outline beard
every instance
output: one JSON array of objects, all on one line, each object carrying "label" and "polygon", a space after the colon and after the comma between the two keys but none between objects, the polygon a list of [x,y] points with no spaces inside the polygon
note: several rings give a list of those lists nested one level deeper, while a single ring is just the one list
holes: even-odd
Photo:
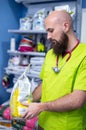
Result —
[{"label": "beard", "polygon": [[67,49],[69,39],[68,38],[67,33],[66,35],[63,31],[60,38],[60,40],[58,40],[58,41],[54,39],[50,39],[52,45],[51,45],[53,49],[53,51],[57,56],[62,54],[63,55],[64,55]]}]

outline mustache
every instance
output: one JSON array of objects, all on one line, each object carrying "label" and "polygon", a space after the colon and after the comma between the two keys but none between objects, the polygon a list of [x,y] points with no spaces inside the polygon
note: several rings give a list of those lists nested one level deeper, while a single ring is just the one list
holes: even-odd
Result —
[{"label": "mustache", "polygon": [[54,39],[52,39],[50,40],[52,44],[56,44],[57,41]]},{"label": "mustache", "polygon": [[54,44],[56,44],[57,41],[54,39],[50,38],[49,41]]}]

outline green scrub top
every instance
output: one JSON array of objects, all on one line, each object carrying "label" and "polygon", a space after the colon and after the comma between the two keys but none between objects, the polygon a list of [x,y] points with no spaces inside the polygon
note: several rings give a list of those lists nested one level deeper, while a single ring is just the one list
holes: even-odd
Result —
[{"label": "green scrub top", "polygon": [[[66,59],[67,59],[69,54],[67,54],[62,58],[60,55],[58,65],[60,69],[62,67],[61,71],[59,73],[55,73],[51,68],[56,66],[56,55],[54,54],[52,49],[48,51],[47,56],[46,54],[45,62],[43,66],[42,70],[40,74],[40,78],[43,80],[42,85],[42,97],[41,102],[53,101],[54,100],[71,93],[72,91],[77,90],[81,90],[86,91],[86,44],[80,43],[73,51],[69,60],[66,63]],[[39,116],[39,120],[38,122],[41,127],[45,129],[43,130],[85,130],[86,118],[86,104],[84,104],[84,106],[82,108],[70,111],[64,112],[50,112],[46,111],[42,112]]]}]

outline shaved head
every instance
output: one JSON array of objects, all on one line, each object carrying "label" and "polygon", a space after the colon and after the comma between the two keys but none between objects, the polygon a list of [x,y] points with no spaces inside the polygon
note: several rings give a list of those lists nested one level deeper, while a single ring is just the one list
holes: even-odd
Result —
[{"label": "shaved head", "polygon": [[68,23],[69,27],[69,29],[72,28],[72,19],[71,15],[64,10],[60,10],[62,11],[55,11],[51,12],[45,20],[45,25],[48,20],[52,20],[52,21],[56,26],[56,24],[60,24],[60,25],[64,22]]}]

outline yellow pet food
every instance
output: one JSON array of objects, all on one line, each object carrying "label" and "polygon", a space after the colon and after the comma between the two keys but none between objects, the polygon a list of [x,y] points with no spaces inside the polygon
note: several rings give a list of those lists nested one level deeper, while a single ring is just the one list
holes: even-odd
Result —
[{"label": "yellow pet food", "polygon": [[23,113],[24,113],[27,108],[26,106],[22,105],[22,103],[30,103],[32,99],[31,92],[31,84],[28,78],[24,72],[19,78],[16,83],[15,83],[11,94],[10,101],[10,105],[11,113],[12,117],[17,118],[17,117],[21,117]]}]

